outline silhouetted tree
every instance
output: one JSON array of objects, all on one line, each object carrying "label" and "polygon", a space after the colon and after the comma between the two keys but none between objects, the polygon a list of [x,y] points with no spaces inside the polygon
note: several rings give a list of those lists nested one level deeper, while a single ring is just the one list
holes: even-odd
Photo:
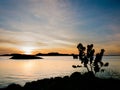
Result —
[{"label": "silhouetted tree", "polygon": [[93,44],[87,45],[87,53],[85,53],[86,47],[84,47],[80,42],[77,46],[79,53],[79,60],[81,60],[81,62],[84,66],[85,67],[86,67],[89,72],[90,70],[88,67],[89,64],[91,68],[92,73],[94,69],[94,71],[95,73],[100,71],[100,68],[103,66],[108,66],[109,64],[110,63],[105,63],[105,65],[102,61],[102,58],[104,54],[105,50],[103,49],[101,49],[100,53],[97,53],[95,58],[94,60],[94,56],[95,50],[93,49],[94,45]]},{"label": "silhouetted tree", "polygon": [[86,48],[84,47],[83,46],[80,42],[77,47],[79,51],[79,58],[81,61],[81,63],[83,63],[85,56],[85,52],[84,52]]}]

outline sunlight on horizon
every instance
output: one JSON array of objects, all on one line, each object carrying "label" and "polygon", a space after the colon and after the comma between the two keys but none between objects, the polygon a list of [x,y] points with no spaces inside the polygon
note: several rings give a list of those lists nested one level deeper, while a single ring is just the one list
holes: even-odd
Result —
[{"label": "sunlight on horizon", "polygon": [[20,49],[22,49],[24,54],[32,54],[32,53],[34,49],[34,47],[23,47]]}]

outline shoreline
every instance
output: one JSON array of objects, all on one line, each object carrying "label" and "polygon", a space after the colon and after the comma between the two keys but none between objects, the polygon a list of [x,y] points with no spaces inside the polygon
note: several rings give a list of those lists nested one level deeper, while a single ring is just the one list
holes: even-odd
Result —
[{"label": "shoreline", "polygon": [[114,90],[118,88],[119,88],[119,86],[120,80],[118,79],[109,78],[105,79],[96,77],[93,73],[94,72],[87,72],[83,74],[82,74],[79,72],[75,72],[73,73],[69,76],[60,77],[48,78],[41,79],[36,81],[26,82],[27,83],[23,86],[22,86],[18,84],[11,84],[9,85],[5,88],[0,88],[0,90],[83,90],[81,89],[86,90],[106,90],[111,89],[109,90],[114,89]]}]

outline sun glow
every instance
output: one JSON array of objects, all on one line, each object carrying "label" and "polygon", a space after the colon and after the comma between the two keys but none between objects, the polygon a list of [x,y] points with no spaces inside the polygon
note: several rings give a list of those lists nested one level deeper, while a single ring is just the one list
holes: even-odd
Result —
[{"label": "sun glow", "polygon": [[22,65],[23,71],[26,73],[24,74],[31,75],[32,75],[32,71],[33,72],[35,68],[35,64],[33,60],[28,60],[30,61],[26,60],[28,61],[24,61],[23,66]]},{"label": "sun glow", "polygon": [[22,49],[25,55],[26,54],[32,54],[34,48],[32,47],[23,47]]},{"label": "sun glow", "polygon": [[33,63],[31,62],[27,62],[25,65],[25,67],[27,70],[32,68],[33,67]]}]

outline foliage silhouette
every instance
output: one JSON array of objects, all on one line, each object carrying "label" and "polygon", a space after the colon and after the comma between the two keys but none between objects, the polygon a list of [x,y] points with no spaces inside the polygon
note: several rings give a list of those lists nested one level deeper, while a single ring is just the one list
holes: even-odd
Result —
[{"label": "foliage silhouette", "polygon": [[[109,65],[109,63],[108,62],[104,63],[103,64],[102,58],[104,54],[105,50],[103,49],[101,49],[100,53],[97,53],[95,59],[94,58],[95,49],[93,49],[94,45],[93,44],[87,45],[87,53],[85,53],[86,47],[84,47],[80,42],[77,46],[79,53],[79,60],[81,60],[81,64],[85,65],[83,66],[87,68],[88,72],[90,71],[95,72],[95,73],[100,71],[101,67],[105,66],[103,67],[105,67]],[[72,67],[75,68],[75,67],[76,66]],[[88,68],[90,67],[90,69]],[[89,67],[88,66],[89,64]]]}]

